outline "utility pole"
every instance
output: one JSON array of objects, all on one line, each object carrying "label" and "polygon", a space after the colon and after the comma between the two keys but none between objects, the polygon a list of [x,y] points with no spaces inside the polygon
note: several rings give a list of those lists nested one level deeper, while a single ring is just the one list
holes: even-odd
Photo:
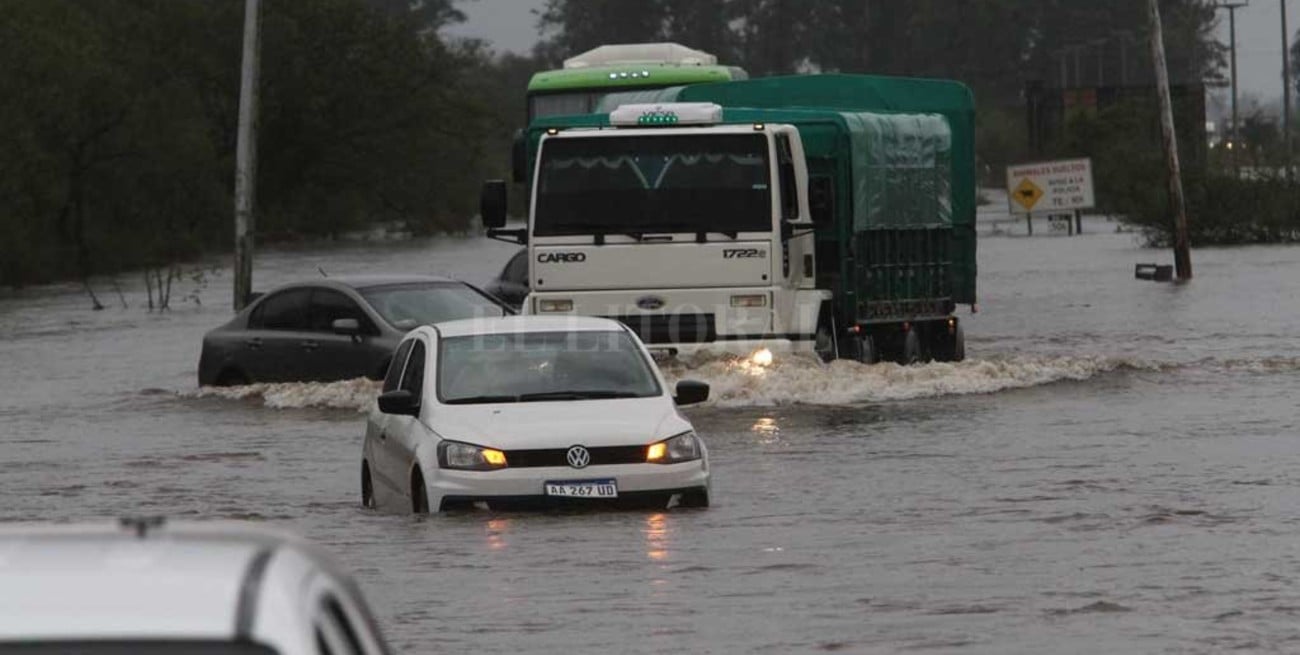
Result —
[{"label": "utility pole", "polygon": [[1289,182],[1293,178],[1292,165],[1291,120],[1291,78],[1289,63],[1289,34],[1287,26],[1287,9],[1286,0],[1279,0],[1281,11],[1282,46],[1283,68],[1283,138],[1284,142],[1286,178]]},{"label": "utility pole", "polygon": [[1237,58],[1235,28],[1235,11],[1239,8],[1247,6],[1248,2],[1244,1],[1236,3],[1216,4],[1216,9],[1226,9],[1229,14],[1230,46],[1231,100],[1231,127],[1227,134],[1230,145],[1230,154],[1235,171],[1237,171],[1238,155],[1237,156],[1239,122],[1238,113],[1238,85]]},{"label": "utility pole", "polygon": [[1174,126],[1167,68],[1158,0],[1148,0],[1150,31],[1150,44],[1160,104],[1162,133],[1169,178],[1168,184],[1175,225],[1174,249],[1176,274],[1179,280],[1184,281],[1192,279],[1192,271],[1186,213],[1177,144],[1177,137]]},{"label": "utility pole", "polygon": [[233,308],[239,312],[248,302],[251,294],[256,175],[259,56],[260,50],[260,0],[246,0],[244,27],[236,160],[234,205],[235,211],[234,276]]}]

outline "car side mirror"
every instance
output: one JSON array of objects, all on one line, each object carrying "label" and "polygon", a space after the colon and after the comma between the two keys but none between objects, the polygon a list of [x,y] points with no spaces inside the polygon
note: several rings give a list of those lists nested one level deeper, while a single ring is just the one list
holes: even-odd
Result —
[{"label": "car side mirror", "polygon": [[480,214],[484,226],[488,228],[501,228],[505,225],[508,205],[507,194],[507,185],[504,180],[497,179],[485,181],[482,186],[480,196]]},{"label": "car side mirror", "polygon": [[337,334],[351,336],[356,336],[360,334],[360,324],[357,318],[340,318],[334,320],[331,325],[333,332]]},{"label": "car side mirror", "polygon": [[819,227],[832,224],[834,220],[834,191],[832,180],[829,176],[814,176],[809,179],[809,208],[813,224]]},{"label": "car side mirror", "polygon": [[399,389],[382,393],[378,398],[378,406],[381,412],[388,414],[418,416],[420,407],[419,399],[408,389]]},{"label": "car side mirror", "polygon": [[692,380],[680,380],[676,386],[674,400],[678,406],[683,406],[701,403],[707,400],[709,396],[710,388],[708,384],[703,382]]}]

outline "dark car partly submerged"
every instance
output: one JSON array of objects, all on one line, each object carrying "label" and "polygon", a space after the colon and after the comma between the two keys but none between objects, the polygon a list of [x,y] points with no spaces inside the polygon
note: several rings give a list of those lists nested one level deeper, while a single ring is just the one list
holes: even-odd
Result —
[{"label": "dark car partly submerged", "polygon": [[509,259],[499,275],[485,286],[485,290],[517,310],[520,309],[529,292],[529,272],[528,249],[524,248],[518,251]]},{"label": "dark car partly submerged", "polygon": [[393,352],[404,335],[416,326],[466,318],[499,317],[513,312],[504,304],[476,287],[457,280],[427,276],[358,276],[325,278],[283,285],[261,296],[225,324],[208,332],[204,337],[198,371],[199,384],[225,386],[257,382],[330,381],[365,377],[382,380]]}]

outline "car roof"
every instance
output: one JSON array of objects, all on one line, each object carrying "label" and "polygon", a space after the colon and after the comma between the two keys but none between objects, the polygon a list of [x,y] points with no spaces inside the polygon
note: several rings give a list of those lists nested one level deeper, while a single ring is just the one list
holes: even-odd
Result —
[{"label": "car roof", "polygon": [[0,639],[152,638],[229,639],[236,637],[241,612],[248,613],[246,585],[274,553],[291,548],[319,567],[347,581],[320,549],[287,533],[238,522],[165,523],[149,520],[51,526],[7,526],[0,529],[0,613]]},{"label": "car roof", "polygon": [[530,332],[616,331],[620,331],[624,329],[621,323],[610,319],[575,315],[555,316],[520,315],[497,318],[476,318],[451,321],[436,324],[436,329],[442,337],[469,336],[473,335]]}]

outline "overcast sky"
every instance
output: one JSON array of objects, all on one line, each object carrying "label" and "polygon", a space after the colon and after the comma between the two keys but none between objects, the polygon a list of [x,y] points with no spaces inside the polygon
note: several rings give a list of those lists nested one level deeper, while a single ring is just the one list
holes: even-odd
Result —
[{"label": "overcast sky", "polygon": [[[1281,73],[1282,69],[1282,45],[1280,0],[1251,0],[1249,5],[1236,11],[1238,77],[1239,92],[1244,95],[1252,94],[1265,101],[1280,99],[1282,91]],[[1288,4],[1288,26],[1292,40],[1300,23],[1300,3],[1291,0]],[[1227,10],[1221,10],[1218,32],[1222,43],[1227,44],[1229,40]]]},{"label": "overcast sky", "polygon": [[467,16],[466,23],[444,30],[446,34],[477,38],[490,42],[496,50],[527,53],[538,40],[537,19],[531,10],[538,10],[545,5],[545,0],[458,0],[457,5]]},{"label": "overcast sky", "polygon": [[[1266,103],[1281,97],[1281,55],[1280,0],[1251,0],[1247,6],[1237,10],[1239,88],[1243,96],[1252,95]],[[544,6],[546,0],[473,0],[459,3],[468,18],[466,23],[448,30],[449,34],[479,38],[489,41],[497,51],[527,52],[537,40],[536,17],[532,12]],[[1288,25],[1293,35],[1300,24],[1300,2],[1292,0],[1288,6]],[[1226,11],[1220,11],[1219,37],[1225,45],[1228,41],[1228,23]]]}]

